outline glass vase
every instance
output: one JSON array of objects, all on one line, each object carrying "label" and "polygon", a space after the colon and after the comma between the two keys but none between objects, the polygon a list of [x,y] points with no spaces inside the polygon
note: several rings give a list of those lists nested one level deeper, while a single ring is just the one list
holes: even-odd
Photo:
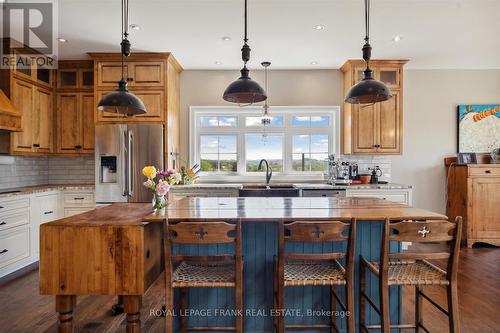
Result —
[{"label": "glass vase", "polygon": [[162,209],[166,206],[166,203],[167,201],[165,197],[166,196],[154,194],[152,201],[152,209],[155,211]]}]

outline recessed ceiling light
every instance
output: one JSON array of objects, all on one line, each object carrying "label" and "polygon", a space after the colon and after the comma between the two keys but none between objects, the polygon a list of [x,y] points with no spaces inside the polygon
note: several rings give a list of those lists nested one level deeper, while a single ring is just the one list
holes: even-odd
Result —
[{"label": "recessed ceiling light", "polygon": [[318,65],[318,62],[316,61],[311,61],[311,63],[309,64],[314,65]]},{"label": "recessed ceiling light", "polygon": [[231,39],[231,37],[227,36],[225,36],[221,38],[223,41],[230,41]]},{"label": "recessed ceiling light", "polygon": [[61,38],[57,38],[57,42],[58,41],[62,43],[66,43],[69,41],[67,39]]},{"label": "recessed ceiling light", "polygon": [[403,39],[402,36],[398,35],[397,35],[393,37],[392,40],[394,42],[398,42],[402,40]]},{"label": "recessed ceiling light", "polygon": [[322,30],[326,27],[323,25],[316,25],[312,28],[315,30]]},{"label": "recessed ceiling light", "polygon": [[130,29],[135,30],[139,30],[142,28],[137,24],[130,24]]},{"label": "recessed ceiling light", "polygon": [[218,65],[222,65],[222,62],[218,61],[215,61],[215,64]]}]

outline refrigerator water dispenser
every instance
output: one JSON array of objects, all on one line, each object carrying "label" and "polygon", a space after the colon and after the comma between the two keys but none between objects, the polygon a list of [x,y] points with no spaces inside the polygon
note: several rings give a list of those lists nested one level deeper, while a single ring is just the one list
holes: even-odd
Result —
[{"label": "refrigerator water dispenser", "polygon": [[103,183],[117,183],[117,157],[115,156],[101,156],[100,159],[100,166],[101,164],[100,173],[100,182]]}]

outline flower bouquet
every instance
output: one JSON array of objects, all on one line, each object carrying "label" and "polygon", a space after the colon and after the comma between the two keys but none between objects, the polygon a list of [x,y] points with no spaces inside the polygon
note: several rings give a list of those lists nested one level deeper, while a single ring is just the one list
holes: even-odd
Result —
[{"label": "flower bouquet", "polygon": [[154,166],[145,166],[142,171],[143,175],[148,179],[142,184],[153,192],[153,197],[152,203],[154,211],[164,208],[166,205],[166,196],[170,190],[170,186],[177,184],[181,181],[182,177],[177,171],[171,169],[158,171]]}]

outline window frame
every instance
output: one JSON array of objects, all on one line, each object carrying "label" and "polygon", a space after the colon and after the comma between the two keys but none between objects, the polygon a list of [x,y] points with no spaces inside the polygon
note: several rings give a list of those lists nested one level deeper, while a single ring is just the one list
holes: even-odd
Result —
[{"label": "window frame", "polygon": [[[245,116],[260,116],[262,112],[262,106],[233,107],[229,106],[191,106],[189,112],[189,165],[200,164],[200,135],[236,135],[237,153],[237,172],[199,172],[202,179],[225,180],[221,177],[232,177],[232,180],[249,180],[253,177],[260,179],[265,172],[246,172],[246,161],[245,138],[246,134],[262,134],[262,126],[246,126]],[[310,179],[322,179],[324,172],[316,171],[294,171],[292,166],[293,158],[293,136],[304,134],[310,135],[319,134],[327,134],[329,139],[329,154],[340,155],[340,106],[274,106],[269,109],[271,116],[284,116],[283,126],[268,126],[266,132],[270,134],[283,134],[283,173],[274,173],[273,178],[284,180],[292,178],[295,180],[299,178]],[[199,118],[204,116],[237,116],[237,122],[236,127],[201,127]],[[315,126],[308,126],[292,127],[292,116],[329,116],[329,126],[325,127]]]}]

